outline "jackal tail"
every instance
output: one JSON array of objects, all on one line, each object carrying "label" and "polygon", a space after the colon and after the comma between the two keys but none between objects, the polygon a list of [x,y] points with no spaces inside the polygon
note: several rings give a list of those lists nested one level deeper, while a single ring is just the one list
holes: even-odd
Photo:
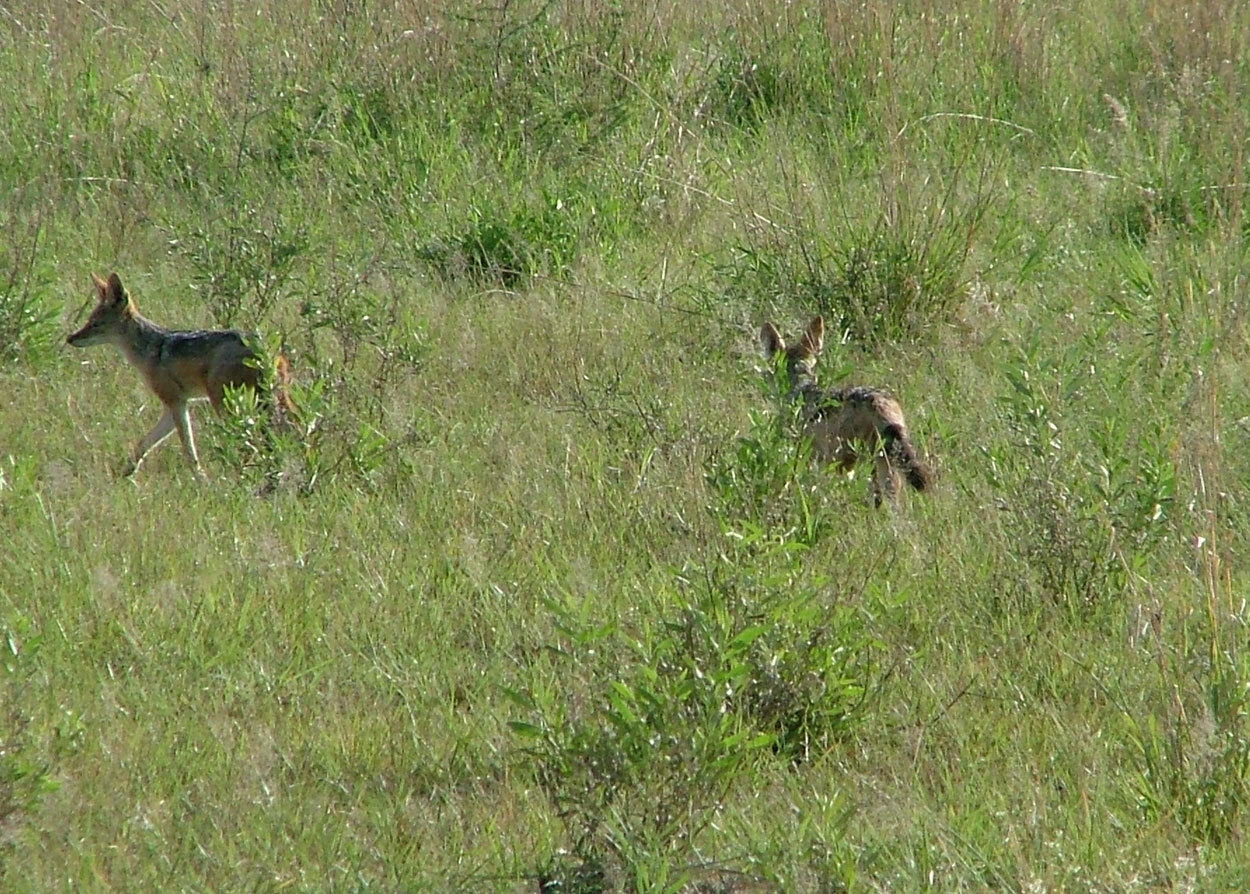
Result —
[{"label": "jackal tail", "polygon": [[280,353],[274,357],[274,363],[272,387],[272,399],[274,404],[276,417],[281,422],[297,421],[299,417],[298,411],[290,395],[290,385],[292,380],[290,362],[286,356]]},{"label": "jackal tail", "polygon": [[924,491],[931,488],[935,479],[935,475],[931,467],[919,458],[912,443],[904,431],[898,425],[889,425],[884,428],[883,437],[886,455],[892,465],[901,470],[909,484],[917,490]]}]

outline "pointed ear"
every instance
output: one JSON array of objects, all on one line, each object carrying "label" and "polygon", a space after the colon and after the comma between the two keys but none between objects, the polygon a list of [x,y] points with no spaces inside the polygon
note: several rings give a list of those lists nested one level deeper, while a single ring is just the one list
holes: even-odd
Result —
[{"label": "pointed ear", "polygon": [[108,300],[112,303],[117,304],[123,304],[126,300],[126,293],[119,276],[116,272],[112,272],[109,277],[106,286],[106,292]]},{"label": "pointed ear", "polygon": [[770,358],[785,350],[785,344],[778,331],[771,322],[765,322],[762,327],[759,335],[761,348],[766,356]]},{"label": "pointed ear", "polygon": [[806,349],[813,355],[820,353],[823,347],[824,329],[824,323],[823,316],[816,316],[810,323],[803,338],[803,342]]},{"label": "pointed ear", "polygon": [[93,283],[99,298],[103,299],[107,293],[108,285],[106,281],[93,272],[91,275]]}]

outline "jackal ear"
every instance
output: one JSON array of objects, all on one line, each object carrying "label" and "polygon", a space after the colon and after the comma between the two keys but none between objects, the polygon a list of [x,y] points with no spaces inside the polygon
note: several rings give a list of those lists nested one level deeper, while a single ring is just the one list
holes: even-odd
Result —
[{"label": "jackal ear", "polygon": [[823,347],[824,329],[824,323],[823,316],[818,315],[810,322],[806,331],[803,337],[803,345],[813,355],[820,353]]},{"label": "jackal ear", "polygon": [[101,299],[106,296],[108,289],[108,282],[93,272],[91,275],[93,283],[98,295]]},{"label": "jackal ear", "polygon": [[106,286],[106,296],[111,303],[118,304],[123,304],[126,300],[126,293],[119,276],[116,272],[112,272],[109,277]]},{"label": "jackal ear", "polygon": [[762,327],[759,335],[761,348],[766,356],[770,358],[785,350],[785,345],[783,340],[775,326],[770,322],[765,322]]}]

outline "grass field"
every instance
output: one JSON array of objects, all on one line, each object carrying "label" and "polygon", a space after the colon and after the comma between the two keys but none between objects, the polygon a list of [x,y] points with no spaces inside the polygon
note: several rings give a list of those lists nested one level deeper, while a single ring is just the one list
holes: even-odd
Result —
[{"label": "grass field", "polygon": [[[407,890],[422,891],[1239,890],[1250,886],[1250,563],[1247,166],[1250,6],[1230,0],[1032,2],[480,2],[28,0],[0,8],[0,723],[0,888],[6,890]],[[116,350],[63,347],[92,300],[90,274],[117,270],[149,317],[171,327],[251,327],[292,359],[302,429],[265,439],[248,412],[194,414],[209,483],[167,444],[130,480],[118,472],[160,408]],[[804,461],[767,381],[755,338],[765,318],[791,334],[818,312],[831,327],[820,379],[889,386],[940,475],[936,491],[873,510],[864,467],[850,478]]]}]

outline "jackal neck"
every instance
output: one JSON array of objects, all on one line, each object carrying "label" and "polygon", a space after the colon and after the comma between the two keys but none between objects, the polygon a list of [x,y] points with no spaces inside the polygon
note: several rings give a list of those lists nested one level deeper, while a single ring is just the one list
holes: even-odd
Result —
[{"label": "jackal neck", "polygon": [[823,416],[837,400],[838,396],[825,391],[817,386],[814,380],[809,377],[806,381],[794,387],[791,392],[790,398],[792,402],[799,405],[803,416],[809,420]]},{"label": "jackal neck", "polygon": [[852,405],[865,389],[859,387],[827,388],[818,387],[811,376],[796,386],[790,392],[789,399],[799,406],[802,417],[809,422],[819,420],[834,412],[840,412],[850,401]]},{"label": "jackal neck", "polygon": [[141,315],[132,303],[124,324],[120,329],[117,336],[117,343],[129,361],[134,363],[146,356],[169,335],[169,331]]},{"label": "jackal neck", "polygon": [[790,390],[786,398],[792,402],[801,402],[806,404],[819,397],[819,391],[813,374],[805,368],[796,366],[788,370],[790,385]]}]

